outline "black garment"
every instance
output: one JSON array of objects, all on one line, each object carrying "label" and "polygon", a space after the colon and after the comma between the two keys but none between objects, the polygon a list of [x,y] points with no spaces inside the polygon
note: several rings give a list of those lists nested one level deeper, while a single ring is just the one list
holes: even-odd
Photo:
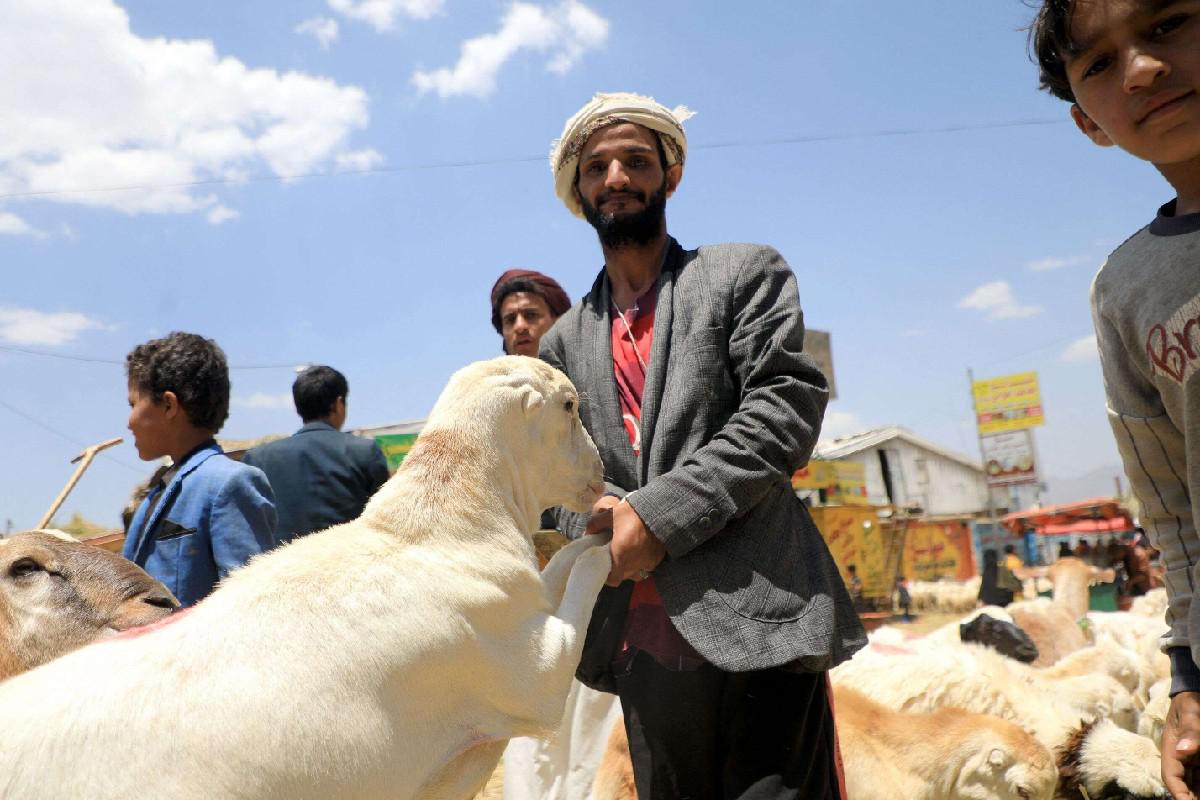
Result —
[{"label": "black garment", "polygon": [[1014,591],[1003,589],[998,586],[998,577],[999,567],[994,561],[990,562],[986,560],[983,568],[978,599],[986,605],[992,605],[1004,607],[1011,603],[1014,598]]},{"label": "black garment", "polygon": [[306,534],[357,518],[368,500],[388,478],[387,462],[379,446],[374,440],[342,432],[322,421],[308,423],[290,437],[253,448],[243,456],[243,463],[263,470],[274,491],[278,516],[278,538],[281,543]]},{"label": "black garment", "polygon": [[639,651],[615,677],[624,715],[638,795],[643,800],[841,800],[835,762],[834,723],[829,701],[826,673],[798,673],[775,669],[731,674],[706,663],[693,672],[668,671],[647,654]]}]

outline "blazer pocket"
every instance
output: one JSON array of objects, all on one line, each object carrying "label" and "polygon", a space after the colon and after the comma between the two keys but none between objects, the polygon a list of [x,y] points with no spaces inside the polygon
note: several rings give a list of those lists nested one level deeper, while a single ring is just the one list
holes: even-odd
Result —
[{"label": "blazer pocket", "polygon": [[169,519],[164,521],[155,537],[159,541],[169,540],[182,537],[196,532],[196,528],[187,528]]}]

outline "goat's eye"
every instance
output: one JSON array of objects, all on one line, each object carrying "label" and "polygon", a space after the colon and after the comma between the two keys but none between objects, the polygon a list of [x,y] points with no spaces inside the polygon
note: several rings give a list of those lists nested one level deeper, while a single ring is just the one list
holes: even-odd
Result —
[{"label": "goat's eye", "polygon": [[574,400],[567,400],[564,405],[565,410],[569,413],[573,411],[574,407]]},{"label": "goat's eye", "polygon": [[43,570],[42,566],[32,558],[24,557],[14,562],[9,569],[9,576],[16,578],[21,578]]}]

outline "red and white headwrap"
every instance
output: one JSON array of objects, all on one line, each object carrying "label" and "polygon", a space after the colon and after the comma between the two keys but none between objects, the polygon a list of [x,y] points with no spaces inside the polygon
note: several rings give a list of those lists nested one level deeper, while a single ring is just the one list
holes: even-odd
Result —
[{"label": "red and white headwrap", "polygon": [[590,136],[602,127],[623,122],[635,123],[655,132],[662,143],[668,166],[678,164],[682,166],[686,160],[687,140],[682,123],[695,114],[684,106],[668,109],[650,97],[631,93],[597,93],[589,102],[567,121],[562,134],[551,146],[550,165],[554,176],[556,194],[575,216],[582,218],[583,213],[574,191],[580,152]]}]

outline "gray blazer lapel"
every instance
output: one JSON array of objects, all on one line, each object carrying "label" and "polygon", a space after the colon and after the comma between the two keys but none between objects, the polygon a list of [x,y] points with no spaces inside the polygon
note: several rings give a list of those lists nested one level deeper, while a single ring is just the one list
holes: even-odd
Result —
[{"label": "gray blazer lapel", "polygon": [[616,483],[629,490],[636,488],[635,457],[624,427],[613,368],[611,305],[610,285],[606,275],[602,273],[599,280],[598,305],[593,314],[585,315],[583,331],[585,340],[591,339],[592,357],[582,365],[586,370],[598,370],[595,374],[585,376],[584,385],[594,387],[596,395],[590,399],[594,407],[598,430],[602,432],[603,440],[596,444],[602,448],[606,447],[619,458],[620,471],[608,476]]},{"label": "gray blazer lapel", "polygon": [[641,407],[641,452],[638,458],[637,469],[640,485],[648,481],[647,468],[649,461],[647,456],[652,446],[656,418],[665,389],[671,348],[671,338],[673,314],[673,297],[675,274],[682,250],[673,238],[669,241],[658,283],[651,355],[648,366]]}]

